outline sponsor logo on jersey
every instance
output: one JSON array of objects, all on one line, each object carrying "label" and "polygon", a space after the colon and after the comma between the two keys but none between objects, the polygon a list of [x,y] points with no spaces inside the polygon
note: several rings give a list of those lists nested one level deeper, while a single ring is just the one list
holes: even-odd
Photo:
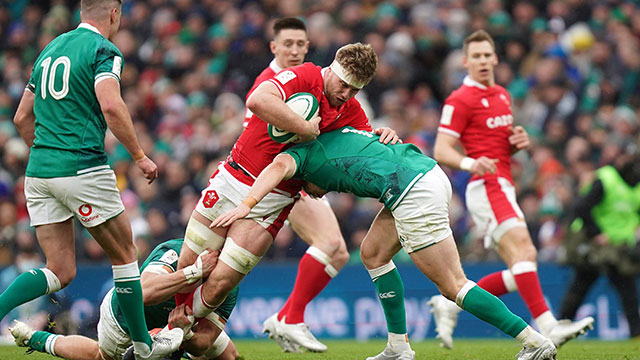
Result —
[{"label": "sponsor logo on jersey", "polygon": [[504,115],[493,117],[491,117],[486,120],[486,124],[488,128],[493,129],[500,127],[504,127],[511,126],[513,123],[513,116],[510,114],[506,114],[508,115]]},{"label": "sponsor logo on jersey", "polygon": [[204,207],[207,208],[212,208],[219,199],[219,197],[216,191],[214,190],[210,190],[205,193],[205,194],[202,201]]},{"label": "sponsor logo on jersey", "polygon": [[115,287],[115,292],[119,294],[132,294],[133,292],[132,288],[128,287],[124,288],[125,287]]},{"label": "sponsor logo on jersey", "polygon": [[82,204],[78,209],[79,214],[86,217],[87,216],[89,216],[92,212],[92,206],[88,204]]},{"label": "sponsor logo on jersey", "polygon": [[443,107],[440,123],[443,125],[451,125],[453,113],[455,108],[451,105],[447,104]]},{"label": "sponsor logo on jersey", "polygon": [[489,106],[489,103],[487,99],[486,98],[482,98],[481,101],[482,105],[486,108],[490,107]]},{"label": "sponsor logo on jersey", "polygon": [[119,56],[114,56],[112,69],[112,73],[113,73],[119,78],[121,74],[122,64],[122,58]]},{"label": "sponsor logo on jersey", "polygon": [[393,298],[396,296],[396,292],[394,291],[390,291],[385,293],[380,293],[379,296],[380,299],[384,299]]},{"label": "sponsor logo on jersey", "polygon": [[504,94],[500,94],[499,96],[501,100],[503,100],[507,106],[510,106],[510,102],[508,98]]},{"label": "sponsor logo on jersey", "polygon": [[391,189],[388,189],[383,196],[384,200],[384,201],[388,201],[392,198],[393,194],[392,195]]},{"label": "sponsor logo on jersey", "polygon": [[295,78],[296,78],[296,74],[292,71],[288,70],[281,72],[275,76],[275,80],[276,79],[283,85]]}]

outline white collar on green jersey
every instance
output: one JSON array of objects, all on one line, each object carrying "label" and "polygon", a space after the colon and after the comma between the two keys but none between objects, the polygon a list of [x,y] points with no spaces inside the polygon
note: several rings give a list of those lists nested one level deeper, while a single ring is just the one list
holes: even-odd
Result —
[{"label": "white collar on green jersey", "polygon": [[487,88],[486,86],[474,80],[468,75],[464,77],[463,84],[470,87],[477,87],[483,90],[486,90]]},{"label": "white collar on green jersey", "polygon": [[90,24],[82,22],[78,26],[78,28],[82,28],[87,29],[102,35],[97,28]]}]

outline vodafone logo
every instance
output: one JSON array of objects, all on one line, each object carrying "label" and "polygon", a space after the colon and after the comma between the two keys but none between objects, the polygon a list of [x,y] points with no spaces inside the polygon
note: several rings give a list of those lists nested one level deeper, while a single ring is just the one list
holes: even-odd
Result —
[{"label": "vodafone logo", "polygon": [[90,215],[92,213],[92,209],[91,205],[88,204],[84,204],[80,206],[78,210],[80,214],[80,215],[85,216],[85,217]]},{"label": "vodafone logo", "polygon": [[486,124],[488,128],[493,129],[497,128],[498,127],[504,127],[509,126],[513,124],[513,116],[510,114],[506,115],[499,116],[493,117],[491,117],[486,120]]}]

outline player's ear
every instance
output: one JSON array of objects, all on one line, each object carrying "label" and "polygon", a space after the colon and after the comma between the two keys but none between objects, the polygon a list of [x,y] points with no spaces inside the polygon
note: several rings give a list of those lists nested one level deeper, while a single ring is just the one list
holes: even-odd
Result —
[{"label": "player's ear", "polygon": [[275,41],[271,40],[269,46],[270,44],[270,50],[275,56],[276,50],[276,45]]}]

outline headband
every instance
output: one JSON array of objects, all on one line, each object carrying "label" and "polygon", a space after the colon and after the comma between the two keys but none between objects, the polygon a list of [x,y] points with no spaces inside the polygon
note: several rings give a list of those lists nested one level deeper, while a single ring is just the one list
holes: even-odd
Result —
[{"label": "headband", "polygon": [[356,80],[353,76],[347,74],[344,68],[335,60],[334,60],[330,66],[331,70],[343,81],[354,88],[361,89],[368,83],[365,82],[360,82]]}]

